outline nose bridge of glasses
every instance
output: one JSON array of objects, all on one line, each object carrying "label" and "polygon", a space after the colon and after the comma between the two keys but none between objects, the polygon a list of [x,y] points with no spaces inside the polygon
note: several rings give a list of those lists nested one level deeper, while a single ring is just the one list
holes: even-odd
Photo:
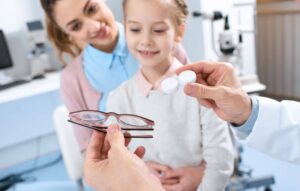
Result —
[{"label": "nose bridge of glasses", "polygon": [[118,114],[113,112],[109,112],[108,114],[107,112],[107,116],[106,119],[105,124],[109,125],[112,124],[118,124],[119,122],[119,115]]}]

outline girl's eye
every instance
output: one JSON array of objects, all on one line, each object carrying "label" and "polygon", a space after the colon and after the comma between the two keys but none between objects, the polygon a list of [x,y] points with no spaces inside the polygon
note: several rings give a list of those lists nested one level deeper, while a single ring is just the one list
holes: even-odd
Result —
[{"label": "girl's eye", "polygon": [[159,29],[153,31],[156,33],[161,33],[165,32],[165,30]]},{"label": "girl's eye", "polygon": [[89,15],[93,14],[97,12],[97,5],[93,5],[89,7],[87,11],[87,12]]},{"label": "girl's eye", "polygon": [[79,31],[81,28],[81,24],[80,23],[76,23],[72,25],[71,30],[74,31]]}]

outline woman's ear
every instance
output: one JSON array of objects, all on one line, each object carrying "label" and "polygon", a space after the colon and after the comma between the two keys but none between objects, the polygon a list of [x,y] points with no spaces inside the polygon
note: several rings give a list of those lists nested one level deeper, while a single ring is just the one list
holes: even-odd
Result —
[{"label": "woman's ear", "polygon": [[182,24],[178,26],[177,35],[176,33],[175,41],[178,43],[182,41],[185,31],[185,24]]}]

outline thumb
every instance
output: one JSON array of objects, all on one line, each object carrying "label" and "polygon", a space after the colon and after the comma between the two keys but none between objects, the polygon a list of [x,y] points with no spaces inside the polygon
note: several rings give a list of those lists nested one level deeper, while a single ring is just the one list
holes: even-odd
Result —
[{"label": "thumb", "polygon": [[177,170],[168,171],[165,173],[164,178],[167,179],[177,178],[181,176],[182,176],[182,174],[181,169],[175,169]]},{"label": "thumb", "polygon": [[196,83],[189,83],[191,84],[187,84],[184,89],[185,93],[189,96],[197,98],[198,100],[205,99],[210,99],[215,101],[219,99],[222,91],[222,87],[216,87],[208,86]]},{"label": "thumb", "polygon": [[101,155],[101,151],[103,147],[104,134],[96,131],[94,131],[92,135],[91,139],[86,151],[86,158],[87,160],[100,161],[102,156]]},{"label": "thumb", "polygon": [[123,134],[120,129],[120,127],[116,124],[113,124],[109,125],[109,126],[107,130],[107,138],[109,143],[112,149],[113,148],[119,148],[124,147],[125,149],[125,139]]}]

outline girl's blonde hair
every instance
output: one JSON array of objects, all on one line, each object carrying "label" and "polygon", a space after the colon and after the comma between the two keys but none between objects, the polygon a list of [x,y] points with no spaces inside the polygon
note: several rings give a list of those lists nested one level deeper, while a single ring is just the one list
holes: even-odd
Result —
[{"label": "girl's blonde hair", "polygon": [[[173,16],[174,14],[175,23],[177,27],[182,25],[186,23],[186,20],[189,12],[188,11],[188,7],[186,3],[186,0],[158,0],[163,3],[168,3],[171,7],[169,8],[172,8],[174,13]],[[123,0],[123,8],[124,16],[126,17],[125,11],[126,7],[127,4],[129,0]],[[154,0],[150,0],[148,1],[152,1]]]},{"label": "girl's blonde hair", "polygon": [[82,50],[79,45],[75,42],[71,40],[71,37],[62,30],[57,24],[54,18],[54,8],[55,4],[60,0],[40,0],[42,7],[46,14],[46,23],[48,38],[53,44],[57,50],[59,59],[63,64],[63,65],[67,65],[64,59],[64,54],[67,54],[74,58],[75,57],[80,54]]}]

